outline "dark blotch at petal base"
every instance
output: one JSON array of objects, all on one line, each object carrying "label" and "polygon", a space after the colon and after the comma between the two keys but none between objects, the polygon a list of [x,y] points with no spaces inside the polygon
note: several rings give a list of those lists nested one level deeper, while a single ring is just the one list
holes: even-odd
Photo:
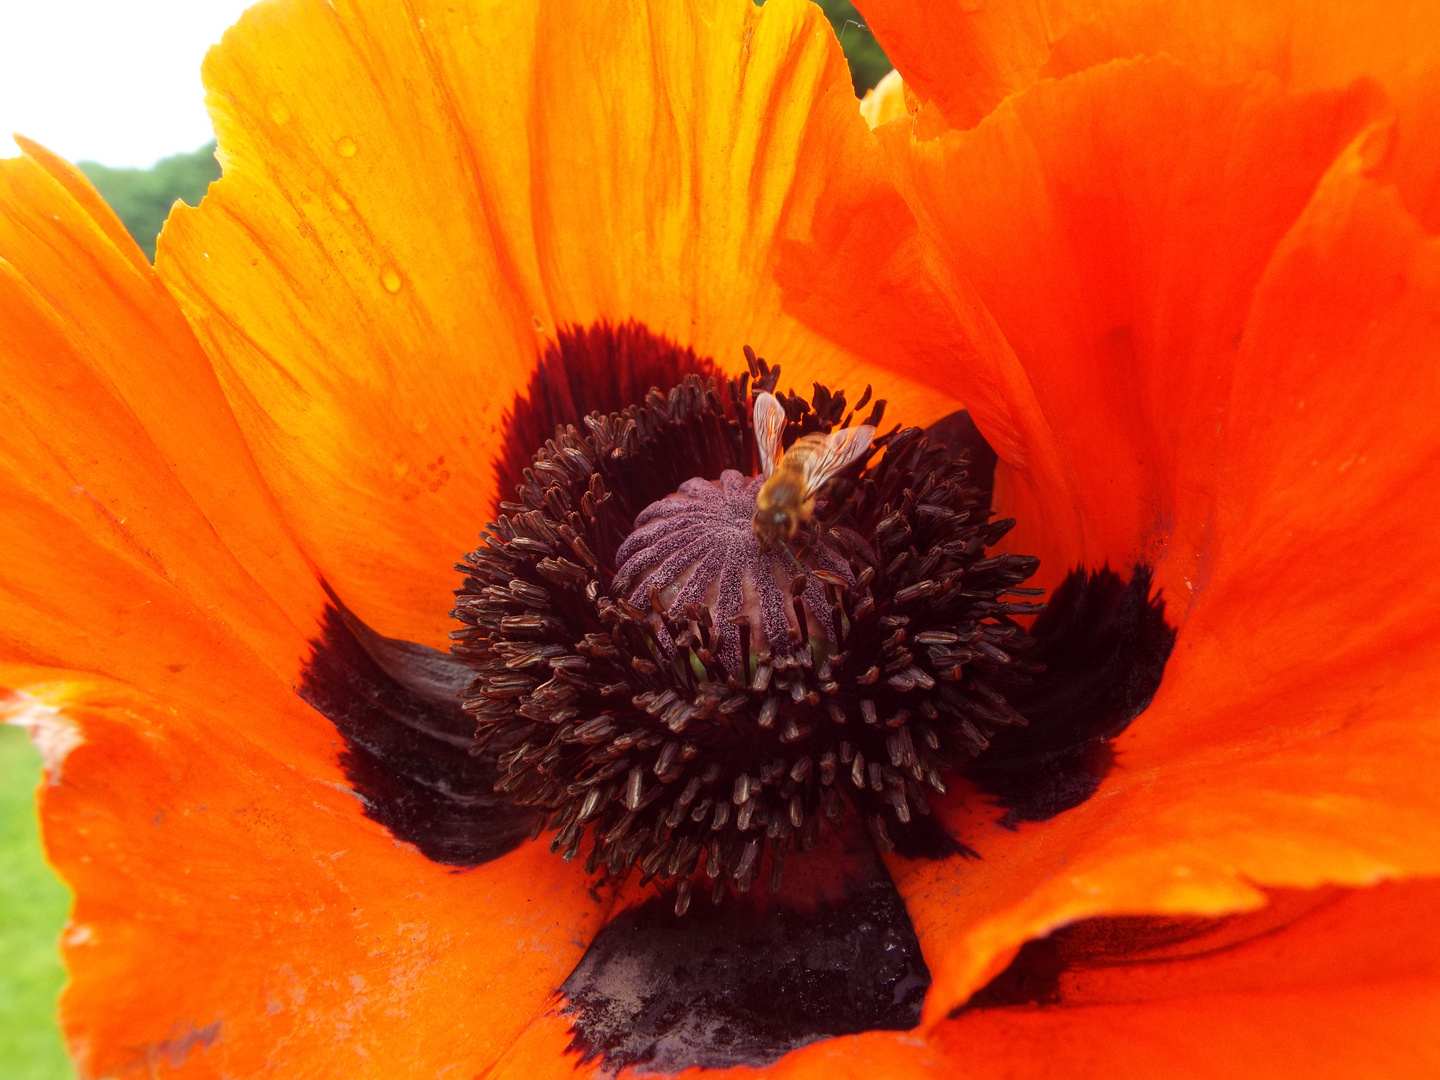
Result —
[{"label": "dark blotch at petal base", "polygon": [[872,1030],[907,1030],[917,1025],[930,978],[904,905],[860,826],[851,832],[861,837],[835,868],[843,890],[811,903],[790,889],[778,896],[731,897],[718,906],[699,899],[684,917],[676,917],[667,898],[656,897],[620,913],[604,928],[562,988],[564,1013],[572,1019],[572,1050],[614,1072],[623,1068],[670,1073],[693,1067],[765,1066],[792,1050],[820,1039]]},{"label": "dark blotch at petal base", "polygon": [[435,862],[462,867],[476,866],[510,852],[535,830],[536,815],[492,791],[498,773],[494,755],[471,756],[474,722],[461,710],[458,693],[472,677],[468,667],[423,645],[381,637],[347,612],[336,598],[326,612],[321,633],[298,689],[301,697],[334,723],[346,743],[340,762],[370,817]]},{"label": "dark blotch at petal base", "polygon": [[1037,646],[1028,657],[1046,666],[1032,685],[1012,695],[1013,705],[1028,719],[1028,726],[998,730],[987,750],[966,769],[967,774],[1007,809],[1006,825],[1047,820],[1091,797],[1115,761],[1109,741],[1146,709],[1158,689],[1177,634],[1166,622],[1164,599],[1151,595],[1151,570],[1137,564],[1128,582],[1108,568],[1088,573],[1078,568],[1059,586],[1031,630]]}]

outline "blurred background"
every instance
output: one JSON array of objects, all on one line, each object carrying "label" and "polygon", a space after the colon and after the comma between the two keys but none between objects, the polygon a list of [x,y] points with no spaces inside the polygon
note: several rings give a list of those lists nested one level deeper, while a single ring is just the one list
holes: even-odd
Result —
[{"label": "blurred background", "polygon": [[[195,205],[219,174],[198,71],[205,52],[253,0],[50,0],[44,3],[0,2],[0,158],[18,153],[7,134],[21,133],[78,164],[151,259],[161,226],[176,199]],[[33,799],[41,762],[24,729],[0,724],[0,1077],[4,1080],[67,1080],[73,1076],[54,1019],[55,1001],[64,979],[55,945],[68,913],[70,895],[43,860]],[[850,0],[819,0],[847,56],[858,97],[892,67]]]}]

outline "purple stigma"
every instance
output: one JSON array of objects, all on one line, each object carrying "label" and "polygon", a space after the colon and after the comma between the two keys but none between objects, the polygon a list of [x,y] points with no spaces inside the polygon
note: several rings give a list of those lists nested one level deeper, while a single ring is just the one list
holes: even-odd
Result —
[{"label": "purple stigma", "polygon": [[[619,546],[614,591],[641,610],[652,610],[652,589],[667,620],[684,620],[687,606],[696,603],[711,612],[717,643],[714,653],[732,675],[743,678],[744,667],[737,621],[749,619],[754,649],[780,656],[804,646],[808,637],[839,641],[824,583],[814,572],[822,570],[852,586],[856,580],[848,558],[830,543],[836,535],[817,536],[799,556],[785,544],[763,545],[752,524],[762,480],[727,468],[717,482],[696,478],[682,483],[678,491],[649,505],[636,519],[634,532]],[[668,629],[655,619],[655,633],[662,648],[672,656],[677,649]],[[799,590],[807,625],[801,626],[792,599],[796,578],[805,578]],[[847,543],[860,538],[846,535]]]}]

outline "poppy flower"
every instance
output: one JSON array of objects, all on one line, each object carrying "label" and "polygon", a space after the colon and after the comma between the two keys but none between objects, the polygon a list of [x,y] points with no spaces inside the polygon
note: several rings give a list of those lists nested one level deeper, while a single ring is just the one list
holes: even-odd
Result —
[{"label": "poppy flower", "polygon": [[[75,892],[62,1018],[81,1075],[552,1075],[729,1068],[775,1075],[1210,1073],[1424,1073],[1436,1004],[1435,673],[1434,521],[1437,295],[1432,15],[1382,12],[1358,25],[1249,6],[868,4],[865,14],[900,71],[861,112],[823,16],[800,2],[347,4],[273,0],[250,10],[205,63],[225,174],[198,208],[173,212],[152,269],[80,174],[39,147],[0,165],[0,356],[5,360],[4,687],[49,756],[41,803],[47,849]],[[872,426],[871,445],[824,489],[796,538],[762,542],[750,520],[769,442],[753,411],[773,391],[782,444]]]}]

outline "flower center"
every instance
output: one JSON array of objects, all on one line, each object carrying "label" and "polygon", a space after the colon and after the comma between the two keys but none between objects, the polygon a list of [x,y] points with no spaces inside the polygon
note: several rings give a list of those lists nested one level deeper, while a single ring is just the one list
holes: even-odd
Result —
[{"label": "flower center", "polygon": [[[891,430],[816,487],[789,539],[778,539],[756,520],[767,438],[786,448],[845,438],[859,409],[819,385],[811,399],[771,396],[780,373],[748,351],[751,373],[721,386],[691,377],[665,395],[653,390],[640,405],[564,428],[536,452],[517,493],[462,565],[453,651],[476,672],[464,706],[477,723],[476,749],[496,748],[502,773],[495,790],[544,813],[553,851],[574,859],[589,837],[586,867],[673,883],[676,911],[684,913],[696,882],[707,882],[718,902],[728,888],[744,893],[763,872],[778,891],[788,853],[813,849],[823,828],[865,828],[886,851],[906,842],[945,787],[946,770],[984,750],[997,727],[1025,723],[1005,699],[1037,669],[1022,657],[1030,640],[1012,618],[1038,606],[1005,597],[1039,595],[1021,586],[1038,565],[1034,558],[984,554],[1014,523],[993,520],[967,475],[968,457],[932,443],[919,428]],[[755,430],[760,398],[784,407],[773,431]],[[885,402],[876,403],[865,423],[879,425]]]}]

